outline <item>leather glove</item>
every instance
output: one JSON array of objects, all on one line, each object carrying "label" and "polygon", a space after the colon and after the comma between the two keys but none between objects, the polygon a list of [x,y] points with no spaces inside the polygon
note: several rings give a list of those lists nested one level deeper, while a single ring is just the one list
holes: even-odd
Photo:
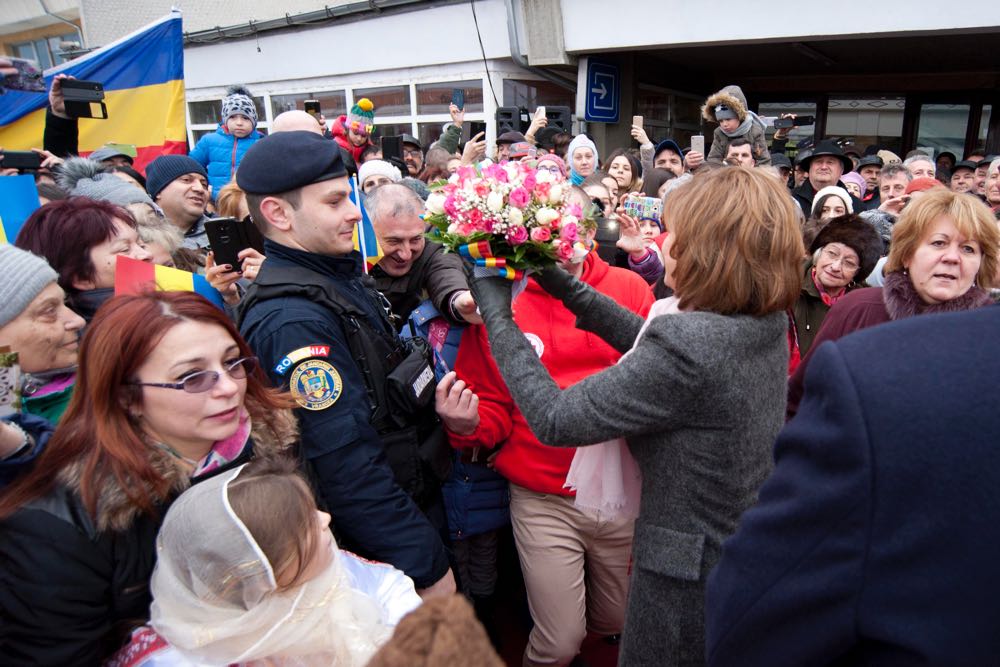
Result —
[{"label": "leather glove", "polygon": [[555,298],[559,299],[571,309],[578,308],[586,308],[592,300],[595,293],[592,288],[558,266],[551,266],[533,274],[536,281],[543,289]]},{"label": "leather glove", "polygon": [[509,325],[513,325],[512,310],[512,281],[498,276],[476,277],[473,273],[472,266],[466,265],[469,283],[472,293],[488,331],[492,334]]}]

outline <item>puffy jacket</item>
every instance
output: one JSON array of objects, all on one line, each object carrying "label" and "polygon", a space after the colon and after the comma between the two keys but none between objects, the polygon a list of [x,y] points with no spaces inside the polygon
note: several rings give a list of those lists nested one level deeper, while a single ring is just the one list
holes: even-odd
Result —
[{"label": "puffy jacket", "polygon": [[[570,496],[574,493],[563,487],[575,450],[544,445],[535,437],[515,403],[492,357],[485,327],[479,324],[468,329],[460,345],[455,370],[479,397],[480,425],[470,436],[448,433],[454,447],[483,447],[491,449],[503,444],[494,462],[496,470],[512,482],[536,492]],[[621,355],[597,335],[575,328],[576,317],[558,300],[549,295],[533,280],[529,279],[527,287],[514,303],[514,318],[556,383],[563,389],[616,363]],[[624,307],[645,318],[654,299],[647,282],[631,271],[610,266],[592,251],[585,260],[581,280],[614,299]]]},{"label": "puffy jacket", "polygon": [[231,181],[244,154],[262,136],[257,130],[253,130],[247,137],[238,139],[229,133],[225,126],[220,124],[215,132],[201,137],[189,155],[207,169],[209,183],[212,189],[212,196],[214,200],[219,190]]}]

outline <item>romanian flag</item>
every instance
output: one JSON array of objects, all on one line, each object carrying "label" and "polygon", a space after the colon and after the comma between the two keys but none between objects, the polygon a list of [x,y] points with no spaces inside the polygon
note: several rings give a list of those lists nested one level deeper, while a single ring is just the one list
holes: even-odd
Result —
[{"label": "romanian flag", "polygon": [[36,185],[31,175],[18,175],[14,176],[0,177],[0,244],[7,243],[14,243],[23,224],[40,205]]},{"label": "romanian flag", "polygon": [[220,308],[224,308],[224,302],[221,293],[212,286],[204,276],[177,269],[119,256],[116,261],[115,284],[115,295],[140,294],[153,287],[156,291],[193,291],[204,297]]},{"label": "romanian flag", "polygon": [[365,267],[366,273],[369,266],[374,266],[384,255],[376,236],[373,226],[362,200],[358,195],[359,187],[355,176],[349,180],[351,184],[351,199],[360,209],[362,216],[361,222],[354,227],[353,238],[354,249],[360,252],[365,259]]},{"label": "romanian flag", "polygon": [[[99,81],[104,85],[108,120],[80,118],[79,123],[79,151],[84,156],[107,143],[131,144],[137,147],[136,168],[143,172],[147,164],[164,153],[187,153],[183,76],[182,20],[179,13],[173,13],[109,45],[46,71],[45,76],[47,88],[56,74],[65,73],[78,79]],[[8,90],[0,105],[0,146],[10,150],[25,150],[42,146],[47,94]]]}]

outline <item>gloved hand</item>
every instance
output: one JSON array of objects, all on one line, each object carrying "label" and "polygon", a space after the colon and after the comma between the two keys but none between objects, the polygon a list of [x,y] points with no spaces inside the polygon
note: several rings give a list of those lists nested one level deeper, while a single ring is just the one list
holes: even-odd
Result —
[{"label": "gloved hand", "polygon": [[480,277],[475,276],[471,266],[466,265],[469,283],[474,298],[488,331],[493,333],[509,325],[514,325],[511,308],[513,281],[498,276]]},{"label": "gloved hand", "polygon": [[568,307],[572,304],[583,309],[592,299],[596,292],[588,285],[558,266],[551,266],[532,274],[538,284],[547,292],[554,297],[564,302]]}]

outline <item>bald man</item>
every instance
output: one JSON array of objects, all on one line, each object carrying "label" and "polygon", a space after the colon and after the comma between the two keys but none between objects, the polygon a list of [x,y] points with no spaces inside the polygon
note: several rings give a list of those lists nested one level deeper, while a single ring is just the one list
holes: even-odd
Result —
[{"label": "bald man", "polygon": [[325,119],[321,115],[319,120],[302,110],[290,110],[280,114],[272,121],[270,133],[293,131],[307,131],[325,135]]}]

